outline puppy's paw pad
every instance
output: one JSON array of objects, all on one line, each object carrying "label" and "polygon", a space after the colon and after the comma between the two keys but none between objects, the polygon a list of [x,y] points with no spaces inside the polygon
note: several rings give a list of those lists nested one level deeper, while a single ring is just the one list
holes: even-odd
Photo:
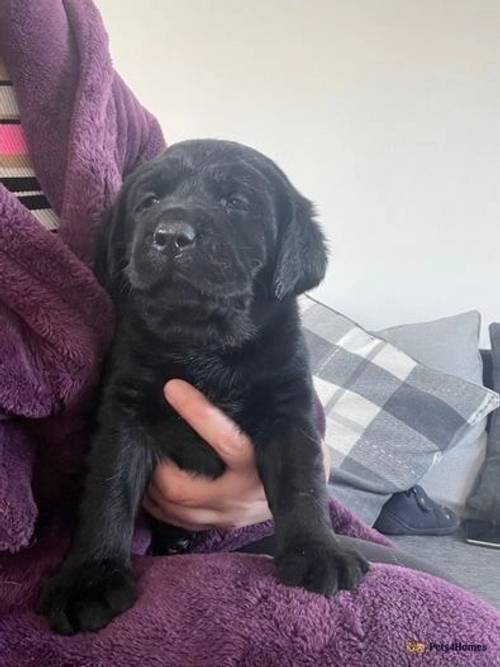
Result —
[{"label": "puppy's paw pad", "polygon": [[60,634],[73,634],[80,631],[96,631],[106,626],[114,617],[133,605],[135,598],[135,590],[133,574],[128,567],[112,559],[108,559],[71,566],[66,565],[51,579],[43,584],[36,611],[47,617],[52,628]]},{"label": "puppy's paw pad", "polygon": [[291,586],[298,586],[329,597],[340,589],[349,590],[355,589],[370,566],[357,552],[341,548],[333,539],[324,541],[313,541],[297,543],[289,546],[284,553],[277,558],[278,575],[282,583]]}]

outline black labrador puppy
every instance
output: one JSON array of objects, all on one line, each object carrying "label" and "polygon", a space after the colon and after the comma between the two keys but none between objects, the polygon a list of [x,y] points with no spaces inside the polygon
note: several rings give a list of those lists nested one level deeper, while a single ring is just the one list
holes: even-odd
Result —
[{"label": "black labrador puppy", "polygon": [[[114,301],[117,314],[116,334],[103,376],[96,430],[90,453],[89,469],[72,549],[58,573],[44,585],[39,606],[59,633],[99,629],[134,603],[134,577],[129,556],[135,516],[155,463],[168,456],[181,468],[214,478],[222,474],[225,465],[216,454],[164,400],[162,389],[167,380],[179,377],[194,385],[249,435],[255,448],[257,466],[275,522],[277,571],[281,582],[329,596],[340,588],[353,589],[367,570],[367,563],[356,553],[341,547],[332,529],[306,349],[301,332],[296,296],[321,282],[327,266],[324,238],[314,218],[313,208],[272,161],[253,149],[228,141],[200,140],[178,143],[128,176],[116,203],[102,226],[98,248],[98,270]],[[165,524],[154,540],[156,553],[174,551],[179,532]]]}]

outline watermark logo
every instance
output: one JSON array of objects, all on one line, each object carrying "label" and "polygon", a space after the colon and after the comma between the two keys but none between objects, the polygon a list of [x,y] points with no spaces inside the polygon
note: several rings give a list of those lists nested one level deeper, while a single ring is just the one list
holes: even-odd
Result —
[{"label": "watermark logo", "polygon": [[406,642],[406,650],[410,653],[419,654],[424,654],[427,648],[425,642],[419,641],[415,639],[411,639]]},{"label": "watermark logo", "polygon": [[483,644],[472,643],[455,640],[449,643],[431,641],[433,642],[426,642],[413,638],[406,641],[406,651],[411,654],[420,655],[433,652],[437,653],[460,652],[483,652],[487,650],[487,645]]}]

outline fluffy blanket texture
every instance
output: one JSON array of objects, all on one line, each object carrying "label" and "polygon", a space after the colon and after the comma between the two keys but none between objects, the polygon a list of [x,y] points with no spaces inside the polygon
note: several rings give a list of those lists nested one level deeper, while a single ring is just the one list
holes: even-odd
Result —
[{"label": "fluffy blanket texture", "polygon": [[[57,235],[48,234],[5,188],[0,187],[0,546],[0,660],[2,667],[122,666],[325,665],[400,667],[422,661],[430,665],[500,665],[500,617],[494,609],[457,588],[435,578],[394,566],[374,566],[357,591],[340,593],[330,600],[277,584],[271,558],[231,553],[243,544],[270,533],[272,526],[267,523],[234,532],[203,535],[191,555],[156,559],[138,554],[135,561],[140,580],[138,604],[97,635],[55,636],[33,609],[40,581],[60,560],[69,542],[60,509],[72,513],[86,440],[83,418],[112,329],[112,311],[109,300],[92,274],[94,231],[104,208],[113,200],[124,175],[139,162],[158,153],[165,146],[157,122],[139,104],[112,68],[104,28],[92,0],[0,0],[0,50],[14,81],[21,116],[39,180],[62,224]],[[385,539],[358,521],[350,512],[332,500],[332,521],[337,531],[386,544]],[[136,549],[144,554],[148,536],[137,532]]]},{"label": "fluffy blanket texture", "polygon": [[[197,554],[160,558],[136,556],[134,561],[139,577],[139,599],[134,607],[99,633],[62,637],[51,634],[44,619],[32,612],[40,577],[58,562],[67,543],[52,525],[32,548],[0,558],[0,651],[2,667],[40,666],[45,667],[103,667],[114,666],[217,667],[233,665],[265,666],[406,667],[419,661],[427,665],[478,665],[489,667],[500,665],[500,617],[492,608],[458,588],[431,576],[390,565],[375,565],[355,592],[341,592],[330,600],[276,583],[273,563],[270,557],[212,551],[236,548],[250,538],[249,530],[210,535],[197,545]],[[349,512],[332,501],[332,519],[337,530],[366,538],[377,536],[351,516]],[[416,654],[417,641],[425,645],[425,654]],[[263,524],[256,531],[267,534],[271,527]],[[139,548],[145,541],[138,535]]]}]

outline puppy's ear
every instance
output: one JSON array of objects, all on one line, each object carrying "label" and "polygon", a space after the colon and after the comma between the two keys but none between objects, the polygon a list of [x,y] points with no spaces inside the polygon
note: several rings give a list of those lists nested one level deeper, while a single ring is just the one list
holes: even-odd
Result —
[{"label": "puppy's ear", "polygon": [[273,288],[274,296],[279,300],[292,296],[296,296],[318,285],[324,277],[328,262],[325,238],[318,224],[314,218],[314,209],[312,203],[301,195],[290,186],[292,191],[291,205],[288,211],[288,221],[282,221],[278,253],[273,280]]},{"label": "puppy's ear", "polygon": [[96,252],[94,270],[97,278],[104,288],[112,295],[117,290],[122,279],[122,270],[126,263],[126,253],[124,195],[120,194],[114,204],[106,210],[97,231],[96,240]]}]

